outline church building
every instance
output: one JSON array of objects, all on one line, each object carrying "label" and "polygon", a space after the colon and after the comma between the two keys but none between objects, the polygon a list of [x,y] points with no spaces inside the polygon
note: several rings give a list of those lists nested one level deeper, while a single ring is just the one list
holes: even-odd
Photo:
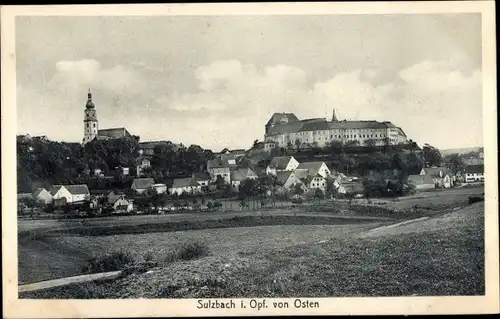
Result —
[{"label": "church building", "polygon": [[102,140],[123,138],[132,136],[125,127],[117,128],[105,129],[99,130],[97,115],[96,111],[95,104],[92,100],[92,95],[89,88],[87,103],[86,101],[86,108],[84,112],[84,132],[83,145],[95,139]]}]

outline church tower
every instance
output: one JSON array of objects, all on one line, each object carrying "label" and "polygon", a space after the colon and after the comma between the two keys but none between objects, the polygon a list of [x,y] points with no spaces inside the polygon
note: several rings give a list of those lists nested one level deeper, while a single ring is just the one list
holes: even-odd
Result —
[{"label": "church tower", "polygon": [[98,134],[98,122],[94,103],[92,100],[92,95],[89,88],[88,99],[86,103],[86,108],[84,112],[84,134],[83,145],[93,140]]}]

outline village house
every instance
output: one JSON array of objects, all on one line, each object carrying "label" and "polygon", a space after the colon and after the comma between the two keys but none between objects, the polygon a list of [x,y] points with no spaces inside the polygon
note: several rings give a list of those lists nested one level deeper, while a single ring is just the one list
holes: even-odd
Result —
[{"label": "village house", "polygon": [[484,182],[484,164],[480,164],[476,165],[468,165],[465,169],[465,181],[466,183],[477,182]]},{"label": "village house", "polygon": [[331,172],[327,165],[323,162],[307,162],[303,163],[300,163],[297,168],[299,170],[307,170],[309,174],[309,175],[314,176],[319,174],[320,175],[325,178],[329,177],[331,173]]},{"label": "village house", "polygon": [[172,185],[169,189],[169,193],[172,195],[176,194],[180,195],[184,193],[192,194],[196,194],[201,193],[201,185],[200,185],[194,180],[190,177],[188,178],[179,178],[174,180]]},{"label": "village house", "polygon": [[134,179],[132,184],[130,188],[139,194],[143,194],[150,190],[155,183],[153,178],[138,178]]},{"label": "village house", "polygon": [[206,172],[193,172],[192,177],[192,179],[200,185],[202,189],[202,191],[207,191],[208,189],[208,187],[211,181],[210,175]]},{"label": "village house", "polygon": [[414,184],[416,189],[430,189],[435,188],[435,183],[433,179],[430,175],[425,174],[423,175],[412,175],[408,176],[408,182]]},{"label": "village house", "polygon": [[438,167],[432,167],[430,168],[422,168],[420,175],[427,175],[431,177],[434,183],[435,187],[444,188],[449,188],[453,186],[454,182],[454,177],[452,173],[446,168]]},{"label": "village house", "polygon": [[88,187],[84,183],[80,185],[55,185],[51,188],[50,193],[52,197],[53,201],[57,200],[61,201],[62,199],[66,204],[73,203],[77,203],[85,201],[90,199],[90,193]]},{"label": "village house", "polygon": [[144,171],[150,168],[151,168],[151,161],[149,157],[145,156],[138,156],[140,157],[136,158],[136,175],[137,177],[141,177],[144,176]]},{"label": "village house", "polygon": [[238,191],[241,183],[245,180],[248,179],[258,179],[257,175],[254,171],[249,168],[240,168],[231,172],[231,185],[233,189],[234,190]]},{"label": "village house", "polygon": [[212,181],[216,181],[219,176],[223,179],[226,184],[230,184],[231,179],[230,175],[231,169],[232,164],[227,160],[223,160],[220,158],[216,159],[210,160],[207,161],[207,170],[210,176]]},{"label": "village house", "polygon": [[129,212],[133,210],[133,202],[125,197],[125,195],[121,194],[109,193],[111,194],[108,194],[106,202],[109,207],[112,208],[115,213],[124,212]]},{"label": "village house", "polygon": [[158,184],[154,184],[150,187],[155,191],[156,194],[162,194],[167,192],[167,186],[164,184],[159,183]]},{"label": "village house", "polygon": [[301,185],[301,187],[304,192],[307,191],[307,188],[301,180],[297,177],[293,171],[279,171],[281,172],[277,172],[276,179],[279,185],[279,189],[276,191],[279,193],[284,193],[287,191],[292,191],[295,189],[296,185]]},{"label": "village house", "polygon": [[315,174],[317,175],[309,175],[309,176],[306,180],[306,185],[310,191],[314,191],[316,189],[320,189],[324,192],[326,190],[327,184],[326,178],[319,174]]},{"label": "village house", "polygon": [[269,165],[266,170],[266,174],[269,175],[275,175],[276,177],[277,172],[282,171],[292,171],[296,169],[299,165],[299,162],[292,156],[280,156],[278,157],[274,157]]},{"label": "village house", "polygon": [[337,193],[341,194],[362,195],[364,192],[364,188],[362,183],[358,181],[341,180],[337,189]]},{"label": "village house", "polygon": [[32,196],[35,201],[47,204],[51,203],[53,199],[49,191],[48,191],[44,188],[37,188],[32,192]]}]

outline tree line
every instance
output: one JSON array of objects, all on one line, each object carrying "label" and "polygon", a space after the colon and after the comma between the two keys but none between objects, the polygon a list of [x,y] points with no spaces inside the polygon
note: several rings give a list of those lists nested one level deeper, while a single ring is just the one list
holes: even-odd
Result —
[{"label": "tree line", "polygon": [[[139,156],[139,137],[135,136],[125,138],[105,140],[95,140],[84,145],[77,143],[57,142],[57,141],[17,138],[17,162],[18,192],[31,192],[34,187],[49,187],[55,184],[69,184],[88,183],[97,187],[115,186],[121,183],[131,183],[130,178],[110,182],[105,180],[93,178],[89,175],[96,169],[100,169],[104,175],[117,177],[119,166],[128,167],[132,178],[135,174],[136,161]],[[203,170],[208,159],[213,159],[214,155],[211,151],[205,150],[196,144],[188,147],[171,144],[160,144],[155,147],[154,153],[151,157],[152,170],[148,174],[160,182],[172,178],[180,176],[187,176],[193,172]]]}]

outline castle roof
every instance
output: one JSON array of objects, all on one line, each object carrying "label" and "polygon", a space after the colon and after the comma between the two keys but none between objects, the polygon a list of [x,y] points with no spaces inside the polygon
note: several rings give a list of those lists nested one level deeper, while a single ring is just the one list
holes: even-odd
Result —
[{"label": "castle roof", "polygon": [[380,122],[374,120],[362,121],[349,121],[345,120],[341,121],[328,121],[324,118],[315,118],[302,120],[298,120],[293,113],[275,113],[266,126],[273,124],[274,126],[268,128],[267,135],[274,135],[292,133],[323,130],[340,129],[377,129],[398,128],[394,124],[388,121]]},{"label": "castle roof", "polygon": [[286,113],[282,112],[284,113],[274,113],[271,118],[267,123],[266,126],[281,124],[289,123],[294,122],[299,120],[294,113]]}]

